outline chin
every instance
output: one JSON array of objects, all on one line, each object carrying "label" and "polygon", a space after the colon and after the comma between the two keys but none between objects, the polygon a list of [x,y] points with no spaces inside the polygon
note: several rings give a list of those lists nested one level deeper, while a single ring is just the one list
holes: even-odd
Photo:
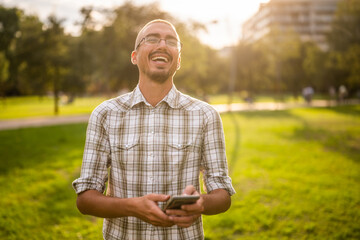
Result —
[{"label": "chin", "polygon": [[163,83],[165,82],[175,74],[175,71],[174,73],[168,72],[154,72],[149,74],[150,79],[151,79],[155,82],[159,83]]},{"label": "chin", "polygon": [[168,76],[152,76],[151,78],[154,82],[161,83],[165,83],[169,78]]}]

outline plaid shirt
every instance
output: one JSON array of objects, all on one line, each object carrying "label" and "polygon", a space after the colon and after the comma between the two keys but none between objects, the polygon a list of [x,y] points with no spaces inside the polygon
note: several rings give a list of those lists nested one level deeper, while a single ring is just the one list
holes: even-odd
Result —
[{"label": "plaid shirt", "polygon": [[[182,94],[173,86],[167,96],[155,107],[148,104],[138,87],[132,92],[104,102],[95,109],[90,118],[87,130],[87,135],[80,178],[76,179],[72,184],[77,194],[86,190],[94,189],[104,193],[107,180],[108,184],[107,195],[122,198],[130,198],[143,196],[152,193],[175,195],[180,195],[187,185],[193,185],[200,193],[199,172],[203,171],[204,182],[207,192],[221,188],[227,190],[231,196],[235,193],[228,175],[223,129],[219,114],[210,105]],[[182,228],[175,226],[167,228],[154,226],[134,217],[104,219],[103,234],[105,239],[187,239],[204,239],[201,217],[190,228]],[[158,203],[161,208],[164,203]]]}]

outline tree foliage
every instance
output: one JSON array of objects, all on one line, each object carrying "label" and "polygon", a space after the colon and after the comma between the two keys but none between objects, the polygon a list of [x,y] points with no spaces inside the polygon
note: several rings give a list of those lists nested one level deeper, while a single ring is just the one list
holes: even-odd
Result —
[{"label": "tree foliage", "polygon": [[43,30],[44,25],[37,16],[31,15],[26,15],[22,14],[20,18],[20,26],[19,31],[22,33],[16,41],[16,57],[19,65],[18,69],[19,85],[19,92],[22,94],[28,94],[45,95],[47,85],[45,71],[46,67],[45,60],[45,53],[46,53]]},{"label": "tree foliage", "polygon": [[138,82],[138,69],[129,61],[137,33],[144,24],[153,19],[160,18],[172,21],[179,32],[183,46],[181,53],[181,67],[175,77],[176,86],[181,90],[206,99],[207,95],[222,92],[234,91],[247,93],[248,98],[261,92],[292,93],[295,97],[300,94],[303,87],[311,85],[319,92],[327,92],[329,88],[344,85],[354,94],[360,87],[360,0],[345,0],[340,2],[333,25],[333,31],[328,35],[329,51],[320,50],[314,43],[301,41],[299,36],[293,31],[284,32],[274,29],[264,38],[254,44],[248,44],[241,41],[235,46],[228,48],[228,54],[213,49],[203,44],[196,36],[201,31],[206,31],[206,25],[195,22],[183,22],[160,9],[156,3],[139,6],[127,1],[122,5],[112,9],[95,8],[91,6],[83,7],[80,12],[82,19],[79,23],[81,31],[79,36],[71,36],[64,32],[64,20],[51,15],[44,23],[35,15],[26,15],[21,9],[0,6],[0,92],[3,96],[16,95],[44,95],[51,92],[55,100],[55,112],[58,111],[59,98],[63,94],[69,95],[69,103],[79,94],[103,94],[114,95],[123,89],[131,90]]},{"label": "tree foliage", "polygon": [[3,73],[0,87],[2,95],[7,95],[5,94],[17,92],[17,69],[18,65],[16,59],[14,55],[14,43],[18,35],[19,37],[19,16],[21,13],[18,9],[14,8],[6,8],[0,5],[0,42],[1,66],[1,71],[8,71],[8,73]]},{"label": "tree foliage", "polygon": [[360,11],[360,0],[344,0],[339,2],[338,9],[332,27],[333,31],[329,35],[329,41],[330,47],[329,56],[327,64],[327,69],[335,78],[336,83],[345,85],[352,91],[360,90]]}]

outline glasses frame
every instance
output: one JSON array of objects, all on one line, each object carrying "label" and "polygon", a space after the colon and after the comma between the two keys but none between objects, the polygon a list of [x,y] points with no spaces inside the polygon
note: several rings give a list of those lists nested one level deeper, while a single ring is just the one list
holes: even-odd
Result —
[{"label": "glasses frame", "polygon": [[[167,42],[169,39],[164,38],[160,38],[152,36],[147,36],[143,38],[142,38],[136,47],[135,50],[137,50],[142,43],[145,42],[146,38],[150,38],[150,37],[154,38],[158,38],[160,40],[155,44],[148,44],[151,45],[156,45],[160,44],[161,40],[164,40],[167,47],[172,48],[174,47],[169,46],[167,43]],[[177,40],[178,46],[175,48],[179,50],[179,52],[180,52],[183,46],[183,44],[181,42],[176,39],[175,38],[176,42]]]}]

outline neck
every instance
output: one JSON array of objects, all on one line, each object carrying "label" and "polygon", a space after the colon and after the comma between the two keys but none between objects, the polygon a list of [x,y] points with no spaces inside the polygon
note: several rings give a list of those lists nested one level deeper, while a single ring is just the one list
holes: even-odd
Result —
[{"label": "neck", "polygon": [[139,83],[139,87],[141,91],[147,102],[151,104],[153,106],[155,106],[168,94],[172,87],[173,82],[171,78],[163,83],[158,83],[150,80],[142,81],[140,78]]}]

